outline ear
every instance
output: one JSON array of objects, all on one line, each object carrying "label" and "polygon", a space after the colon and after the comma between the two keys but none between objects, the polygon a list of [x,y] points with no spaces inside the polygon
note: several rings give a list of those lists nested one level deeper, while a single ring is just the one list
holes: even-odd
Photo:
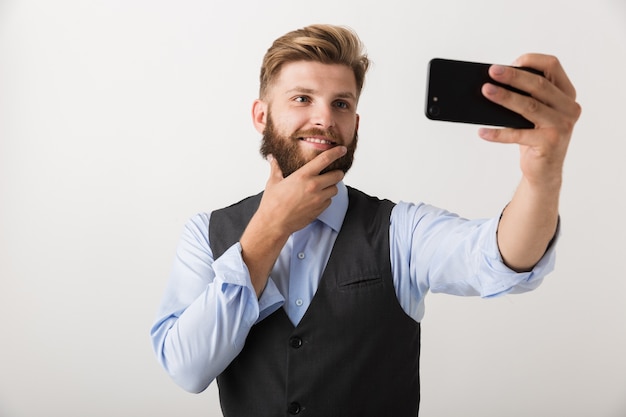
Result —
[{"label": "ear", "polygon": [[256,99],[253,104],[252,109],[252,115],[253,123],[255,128],[259,133],[263,134],[267,122],[268,104],[260,99]]},{"label": "ear", "polygon": [[360,119],[360,115],[358,114],[356,114],[356,117],[355,132],[359,133],[358,132]]}]

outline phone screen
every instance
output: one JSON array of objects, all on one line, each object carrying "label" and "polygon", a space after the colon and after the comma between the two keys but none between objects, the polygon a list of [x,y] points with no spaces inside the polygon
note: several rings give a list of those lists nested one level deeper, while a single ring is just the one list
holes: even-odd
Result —
[{"label": "phone screen", "polygon": [[[534,124],[519,114],[490,101],[482,95],[481,89],[483,84],[489,82],[503,87],[520,94],[529,95],[524,92],[507,85],[496,82],[488,74],[488,70],[491,64],[434,58],[429,63],[426,105],[425,110],[426,115],[429,119],[434,120],[516,128],[534,128]],[[535,73],[540,73],[533,69],[522,68]]]}]

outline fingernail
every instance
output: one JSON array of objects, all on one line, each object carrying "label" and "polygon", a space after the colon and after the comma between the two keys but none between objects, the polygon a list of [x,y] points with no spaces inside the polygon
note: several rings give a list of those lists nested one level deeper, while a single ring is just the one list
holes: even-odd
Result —
[{"label": "fingernail", "polygon": [[480,128],[478,131],[479,138],[480,137],[484,139],[489,139],[492,135],[492,130],[487,128]]},{"label": "fingernail", "polygon": [[486,94],[493,95],[497,93],[497,88],[495,85],[487,83],[486,85],[485,83],[484,89]]},{"label": "fingernail", "polygon": [[500,75],[504,73],[505,69],[505,67],[501,65],[494,65],[490,68],[492,68],[492,73],[495,75]]},{"label": "fingernail", "polygon": [[344,146],[340,146],[340,148],[342,152],[342,154],[346,154],[347,152],[347,148]]}]

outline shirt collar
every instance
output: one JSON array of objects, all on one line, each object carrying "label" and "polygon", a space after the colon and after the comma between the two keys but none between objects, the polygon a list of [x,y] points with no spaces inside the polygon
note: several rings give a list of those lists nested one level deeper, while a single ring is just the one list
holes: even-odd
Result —
[{"label": "shirt collar", "polygon": [[331,205],[316,218],[334,230],[334,231],[339,232],[347,211],[348,205],[348,197],[347,188],[343,182],[339,182],[337,185],[338,189],[338,193],[331,199]]}]

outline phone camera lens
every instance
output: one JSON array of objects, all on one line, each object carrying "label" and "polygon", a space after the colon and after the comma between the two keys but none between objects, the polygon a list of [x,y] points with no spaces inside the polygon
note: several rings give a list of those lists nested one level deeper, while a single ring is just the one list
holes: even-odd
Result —
[{"label": "phone camera lens", "polygon": [[432,116],[437,116],[440,114],[440,110],[439,106],[435,105],[431,105],[428,109],[429,114]]}]

